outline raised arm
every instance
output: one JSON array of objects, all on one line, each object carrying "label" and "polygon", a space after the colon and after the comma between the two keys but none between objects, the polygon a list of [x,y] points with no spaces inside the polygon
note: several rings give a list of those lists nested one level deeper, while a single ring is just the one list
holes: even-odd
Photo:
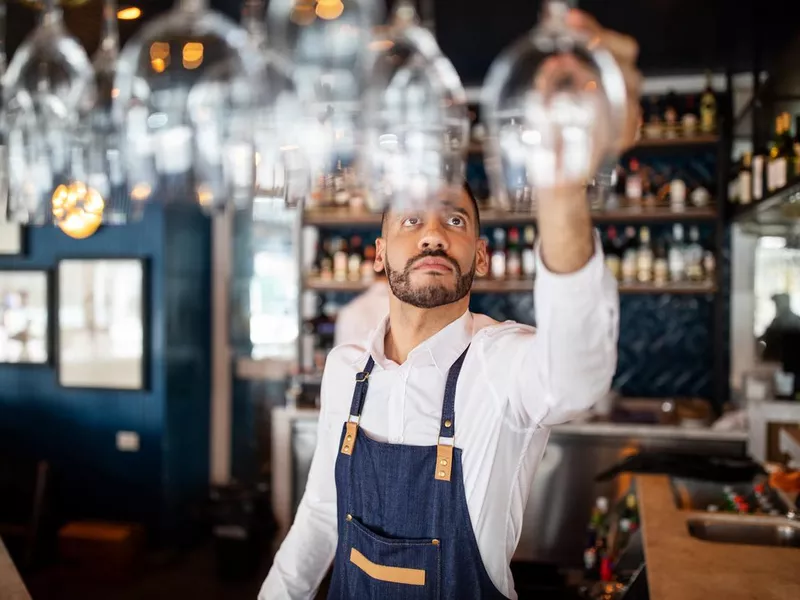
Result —
[{"label": "raised arm", "polygon": [[336,492],[334,474],[335,461],[342,423],[333,425],[328,418],[326,395],[326,380],[324,375],[321,390],[321,411],[319,423],[317,444],[310,468],[305,492],[298,508],[294,523],[276,555],[272,566],[258,596],[258,600],[307,600],[315,597],[318,588],[334,558],[337,542]]}]

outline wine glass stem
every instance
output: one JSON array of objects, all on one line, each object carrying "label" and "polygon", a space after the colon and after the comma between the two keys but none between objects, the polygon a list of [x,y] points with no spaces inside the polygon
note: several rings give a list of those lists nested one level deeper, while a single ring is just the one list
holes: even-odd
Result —
[{"label": "wine glass stem", "polygon": [[118,5],[117,0],[104,0],[103,13],[103,29],[101,45],[104,49],[116,50],[119,46],[119,37],[117,19],[117,11]]},{"label": "wine glass stem", "polygon": [[56,2],[56,0],[44,0],[41,21],[43,25],[48,25],[61,20],[62,18],[62,9]]},{"label": "wine glass stem", "polygon": [[179,6],[182,11],[189,12],[202,12],[208,9],[209,4],[208,0],[179,0]]},{"label": "wine glass stem", "polygon": [[7,29],[6,25],[7,21],[7,4],[6,0],[0,0],[0,78],[5,74],[6,66],[6,37]]}]

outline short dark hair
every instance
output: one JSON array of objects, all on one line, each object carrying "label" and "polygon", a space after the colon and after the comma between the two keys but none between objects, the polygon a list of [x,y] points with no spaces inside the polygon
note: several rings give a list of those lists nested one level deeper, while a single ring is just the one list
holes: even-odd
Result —
[{"label": "short dark hair", "polygon": [[[462,188],[466,194],[470,199],[475,215],[475,229],[479,235],[481,226],[480,219],[480,212],[477,199],[473,192],[471,187],[465,179]],[[383,231],[385,220],[390,208],[386,208],[382,213],[381,226],[381,231]]]}]

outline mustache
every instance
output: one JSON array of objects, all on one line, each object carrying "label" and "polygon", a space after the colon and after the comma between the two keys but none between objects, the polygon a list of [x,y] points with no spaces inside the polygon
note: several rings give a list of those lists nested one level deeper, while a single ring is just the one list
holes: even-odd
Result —
[{"label": "mustache", "polygon": [[424,258],[440,258],[446,260],[453,268],[457,276],[461,277],[461,270],[456,260],[451,257],[444,251],[440,249],[428,250],[422,252],[408,261],[405,269],[405,273],[409,273],[412,269],[414,264]]}]

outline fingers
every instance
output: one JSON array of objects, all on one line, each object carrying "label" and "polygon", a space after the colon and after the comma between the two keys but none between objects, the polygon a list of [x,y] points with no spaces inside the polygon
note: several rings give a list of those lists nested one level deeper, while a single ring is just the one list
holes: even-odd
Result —
[{"label": "fingers", "polygon": [[634,63],[638,60],[639,46],[635,39],[627,35],[605,29],[591,15],[576,9],[570,11],[567,16],[567,24],[571,27],[584,33],[611,52],[621,63]]}]

